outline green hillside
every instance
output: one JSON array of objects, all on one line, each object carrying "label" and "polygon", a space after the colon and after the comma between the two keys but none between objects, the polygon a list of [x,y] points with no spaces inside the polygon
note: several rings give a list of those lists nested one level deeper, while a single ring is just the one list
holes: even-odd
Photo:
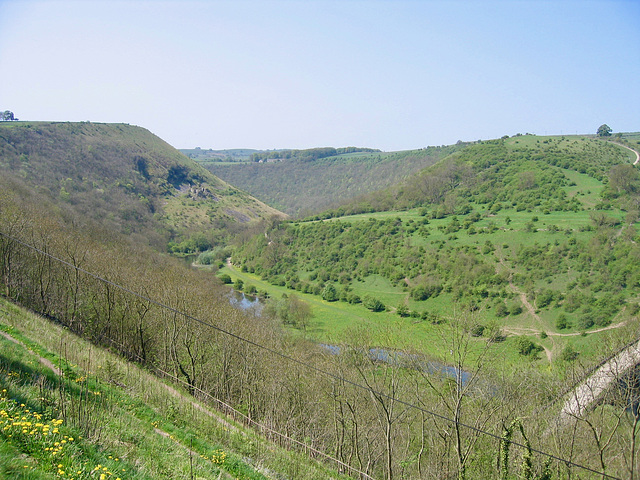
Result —
[{"label": "green hillside", "polygon": [[[278,212],[217,178],[159,138],[143,128],[121,124],[31,122],[1,122],[0,127],[0,170],[3,176],[11,176],[60,203],[63,207],[99,221],[112,230],[136,235],[163,249],[171,239],[178,243],[186,241],[196,232],[201,246],[216,244],[216,238],[255,222],[280,215]],[[193,248],[194,241],[189,245],[183,244],[184,249]]]},{"label": "green hillside", "polygon": [[[61,387],[53,374],[39,369],[37,359],[24,348],[13,347],[0,336],[0,392],[0,417],[5,411],[13,424],[17,415],[33,425],[38,414],[49,422],[62,418],[73,427],[59,429],[62,435],[88,441],[60,452],[71,458],[58,460],[56,450],[66,438],[34,442],[29,429],[0,436],[0,472],[11,478],[99,478],[98,464],[116,478],[114,458],[127,459],[126,468],[136,467],[135,473],[120,478],[160,478],[281,478],[321,479],[342,477],[332,469],[331,450],[323,442],[325,426],[309,424],[309,411],[302,399],[311,400],[310,408],[318,408],[324,395],[320,382],[311,379],[307,389],[298,384],[298,365],[283,363],[280,357],[268,355],[255,344],[297,359],[313,354],[322,362],[323,351],[299,343],[289,343],[269,317],[256,317],[231,306],[228,290],[209,273],[188,268],[183,261],[158,252],[134,236],[113,232],[88,218],[69,215],[46,195],[15,184],[10,178],[0,177],[0,327],[64,370],[65,380]],[[230,414],[268,437],[269,442],[226,418],[221,426],[223,415],[207,413],[198,406],[201,402]],[[181,394],[151,379],[151,373],[176,382]],[[5,301],[10,299],[47,318],[26,315]],[[311,447],[318,450],[328,467],[308,459]],[[95,346],[105,348],[144,369],[115,359]],[[24,477],[13,477],[14,472],[26,467]],[[223,459],[228,468],[218,477]],[[78,466],[84,476],[69,473]],[[191,477],[191,461],[199,476]],[[283,376],[270,375],[276,368]]]},{"label": "green hillside", "polygon": [[518,344],[514,335],[527,335],[547,351],[539,360],[546,363],[561,357],[569,344],[587,359],[597,358],[596,337],[588,341],[579,334],[637,321],[640,279],[640,250],[638,246],[638,208],[640,197],[640,173],[629,162],[636,159],[632,152],[611,143],[582,137],[548,138],[530,136],[486,142],[465,148],[399,185],[306,221],[285,223],[241,246],[233,254],[234,265],[256,278],[244,280],[269,292],[269,284],[331,302],[345,311],[340,322],[322,314],[308,329],[324,342],[363,317],[379,327],[399,315],[417,344],[438,332],[434,325],[447,320],[454,311],[476,315],[479,335],[510,336],[511,362],[518,363]]},{"label": "green hillside", "polygon": [[307,152],[337,149],[316,149],[297,151],[267,152],[263,154],[270,158],[255,157],[263,162],[225,163],[202,162],[208,170],[228,182],[243,189],[272,206],[294,216],[316,213],[354,198],[392,185],[431,165],[460,147],[461,146],[431,147],[424,149],[399,152],[374,152],[360,151],[316,158]]}]

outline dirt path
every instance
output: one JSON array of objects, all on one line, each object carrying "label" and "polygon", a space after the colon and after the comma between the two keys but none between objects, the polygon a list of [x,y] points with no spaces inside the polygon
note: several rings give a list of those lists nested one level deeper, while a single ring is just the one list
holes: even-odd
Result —
[{"label": "dirt path", "polygon": [[[536,312],[534,307],[528,300],[525,293],[519,290],[513,283],[509,277],[509,285],[512,290],[513,291],[518,294],[521,302],[525,307],[530,315],[540,324],[542,324],[542,321],[540,317]],[[551,363],[553,358],[552,350],[556,348],[552,338],[552,349],[550,349],[543,345],[541,345],[545,352],[548,361]]]},{"label": "dirt path", "polygon": [[[525,307],[527,311],[536,322],[542,326],[537,332],[535,329],[529,328],[507,327],[503,329],[507,334],[522,335],[537,334],[542,330],[544,330],[542,321],[535,308],[528,300],[525,293],[520,290],[512,281],[513,271],[505,264],[501,250],[499,255],[497,255],[500,264],[509,274],[508,280],[510,289],[519,296],[520,301]],[[543,345],[542,346],[548,361],[552,363],[553,355],[552,351],[555,347],[555,344],[551,338],[552,344],[552,349],[550,349]],[[524,333],[516,333],[517,329]]]},{"label": "dirt path", "polygon": [[623,147],[631,151],[636,155],[636,159],[633,163],[633,165],[638,165],[636,164],[640,163],[640,154],[635,150],[630,148],[623,145]]},{"label": "dirt path", "polygon": [[[537,334],[539,331],[535,329],[531,328],[523,327],[506,327],[505,331],[512,334],[517,335]],[[619,328],[626,325],[626,320],[609,326],[591,330],[587,332],[588,334],[601,332]],[[548,336],[553,337],[563,337],[578,336],[582,335],[582,332],[566,333],[546,332]]]},{"label": "dirt path", "polygon": [[[525,293],[520,290],[512,281],[512,271],[506,264],[500,252],[495,252],[500,264],[509,274],[508,280],[510,289],[519,296],[520,301],[524,306],[531,317],[535,319],[538,324],[542,327],[539,329],[528,327],[522,327],[512,326],[504,327],[503,331],[508,334],[515,335],[537,335],[544,330],[544,324],[540,316],[536,313],[535,308],[528,300]],[[556,345],[552,338],[557,337],[562,337],[581,336],[583,332],[566,333],[548,332],[545,331],[548,337],[551,337],[552,349],[543,346],[547,359],[551,362]],[[619,328],[625,325],[627,321],[623,321],[605,327],[589,330],[589,334],[602,332]]]},{"label": "dirt path", "polygon": [[40,356],[26,345],[22,342],[18,340],[6,332],[0,331],[0,334],[8,340],[16,344],[21,346],[27,350],[31,354],[37,357],[40,363],[51,370],[58,376],[62,376],[62,371],[49,360],[45,358]]}]

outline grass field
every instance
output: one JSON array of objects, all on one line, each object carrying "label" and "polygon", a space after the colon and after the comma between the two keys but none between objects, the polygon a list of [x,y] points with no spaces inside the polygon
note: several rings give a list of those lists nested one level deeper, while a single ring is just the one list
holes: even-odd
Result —
[{"label": "grass field", "polygon": [[[272,285],[255,275],[240,271],[232,266],[226,266],[218,272],[230,274],[232,280],[241,279],[245,285],[254,285],[258,290],[266,291],[271,298],[294,294],[309,304],[313,313],[311,324],[305,331],[290,328],[291,334],[305,336],[321,343],[340,344],[352,344],[362,331],[366,331],[371,345],[417,352],[439,360],[446,361],[448,351],[447,338],[451,330],[446,322],[439,325],[409,317],[401,318],[392,311],[372,312],[360,304],[354,305],[343,302],[326,302],[317,296],[293,291],[286,288]],[[498,322],[507,334],[507,339],[494,347],[500,351],[501,363],[505,366],[516,366],[523,363],[536,363],[543,368],[555,368],[555,361],[568,343],[579,349],[582,361],[587,362],[600,358],[601,351],[598,347],[610,331],[585,334],[575,329],[563,330],[561,334],[554,326],[555,314],[540,321],[525,313]],[[354,285],[354,292],[371,295],[389,303],[408,299],[408,294],[378,276]],[[410,309],[429,303],[429,309],[447,318],[464,313],[455,311],[455,302],[448,295],[443,294],[428,302],[407,301]],[[515,340],[517,335],[523,335],[548,349],[552,359],[551,364],[546,353],[542,352],[534,358],[523,357],[516,351]],[[487,340],[481,337],[473,340],[472,347],[476,353],[482,350]],[[473,315],[478,323],[486,323],[491,316],[481,311]],[[541,338],[542,331],[547,334],[546,338]]]}]

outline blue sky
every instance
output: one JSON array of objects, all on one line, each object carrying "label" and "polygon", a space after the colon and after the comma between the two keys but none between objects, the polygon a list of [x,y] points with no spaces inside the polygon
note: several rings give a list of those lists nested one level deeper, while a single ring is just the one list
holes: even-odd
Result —
[{"label": "blue sky", "polygon": [[604,122],[615,131],[640,131],[640,1],[376,0],[306,0],[150,1],[88,0],[62,1],[0,0],[0,110],[10,109],[22,120],[122,122],[143,126],[178,148],[307,148],[319,146],[367,146],[391,151],[526,133],[545,134],[593,133]]}]

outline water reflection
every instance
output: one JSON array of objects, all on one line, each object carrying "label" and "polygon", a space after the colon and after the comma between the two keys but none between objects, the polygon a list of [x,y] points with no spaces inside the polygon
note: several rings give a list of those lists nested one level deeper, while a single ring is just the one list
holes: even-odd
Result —
[{"label": "water reflection", "polygon": [[235,307],[245,311],[251,311],[254,315],[259,316],[262,314],[262,310],[264,306],[260,299],[256,296],[247,295],[243,292],[233,291],[230,296],[230,304]]},{"label": "water reflection", "polygon": [[[393,365],[419,369],[429,373],[439,373],[446,377],[454,379],[461,386],[466,386],[471,379],[471,375],[468,371],[461,370],[455,367],[446,365],[427,359],[420,355],[390,350],[382,348],[369,348],[369,355],[372,359]],[[264,305],[260,298],[256,296],[247,295],[243,292],[232,291],[229,300],[231,305],[244,311],[250,312],[257,316],[261,316]],[[336,345],[320,343],[319,346],[336,355],[341,354],[341,347]]]},{"label": "water reflection", "polygon": [[[420,355],[390,350],[382,348],[369,348],[369,355],[371,359],[397,366],[419,369],[429,373],[439,373],[445,376],[456,380],[459,385],[466,386],[471,379],[471,375],[468,371],[461,370],[455,367],[442,364],[441,363],[426,359]],[[333,354],[337,355],[341,353],[341,347],[336,345],[326,344],[320,344],[320,346],[328,350]]]}]

